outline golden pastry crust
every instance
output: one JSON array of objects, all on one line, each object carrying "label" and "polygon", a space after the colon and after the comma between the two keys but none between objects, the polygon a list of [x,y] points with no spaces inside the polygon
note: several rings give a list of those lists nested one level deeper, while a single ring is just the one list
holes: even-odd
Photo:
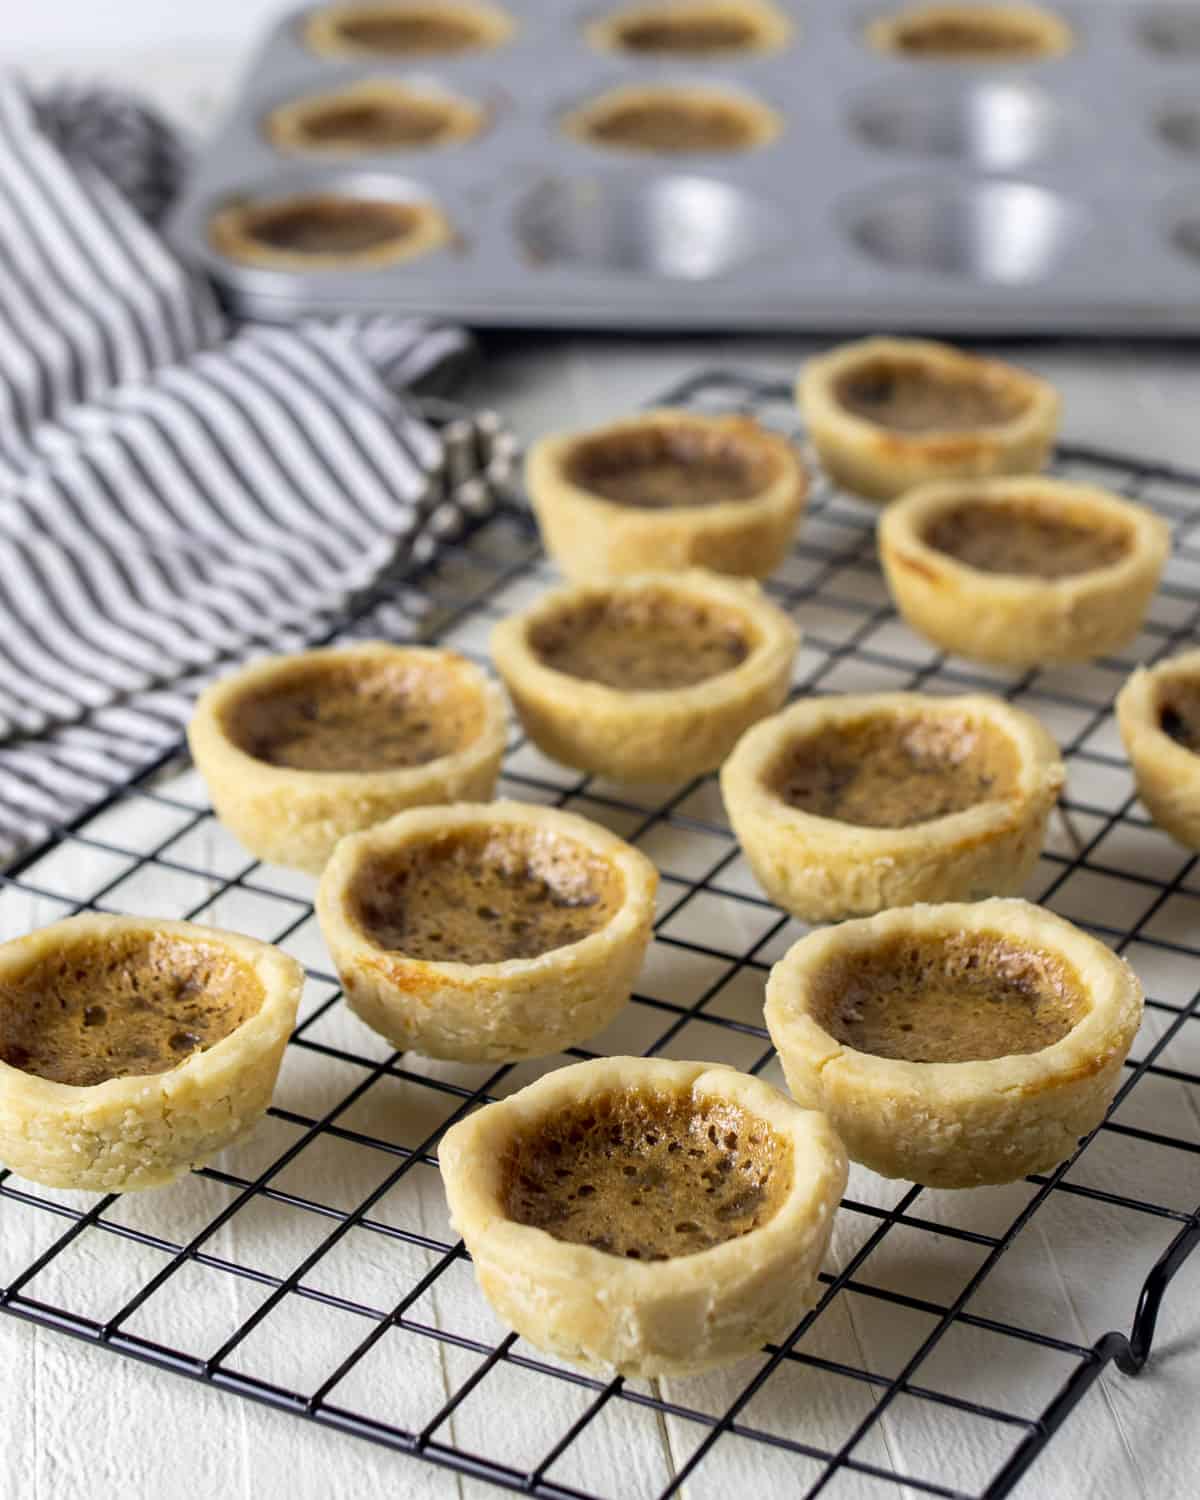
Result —
[{"label": "golden pastry crust", "polygon": [[1065,777],[1057,745],[1035,718],[1000,699],[980,694],[954,698],[896,693],[802,700],[748,731],[722,769],[721,786],[728,817],[754,874],[774,904],[807,922],[833,921],[921,901],[961,900],[1018,893],[1038,861],[1048,817]]},{"label": "golden pastry crust", "polygon": [[[552,1072],[515,1095],[480,1110],[449,1129],[438,1155],[454,1224],[471,1253],[481,1288],[500,1316],[533,1344],[586,1369],[608,1369],[639,1377],[691,1374],[732,1362],[789,1333],[816,1299],[818,1274],[846,1178],[846,1155],[824,1115],[798,1108],[767,1084],[721,1065],[614,1057],[582,1063]],[[692,1253],[637,1259],[566,1239],[513,1216],[509,1181],[515,1152],[561,1121],[606,1118],[641,1124],[640,1113],[670,1109],[678,1122],[724,1116],[745,1131],[781,1145],[792,1177],[768,1218],[738,1236]],[[631,1185],[640,1182],[637,1144],[627,1129],[618,1150],[630,1150]],[[737,1168],[750,1150],[740,1138],[727,1149]],[[677,1187],[658,1174],[647,1196]],[[694,1208],[699,1220],[709,1205],[697,1187]],[[696,1147],[706,1149],[711,1138],[703,1131]]]},{"label": "golden pastry crust", "polygon": [[784,118],[766,104],[746,94],[712,86],[671,84],[617,86],[592,98],[560,118],[562,132],[588,146],[625,152],[656,155],[733,154],[761,148],[776,139],[784,128]]},{"label": "golden pastry crust", "polygon": [[325,6],[312,12],[304,25],[304,42],[310,50],[323,56],[362,58],[452,56],[500,47],[512,38],[516,24],[504,10],[483,0],[386,0],[386,4],[365,0],[349,0]]},{"label": "golden pastry crust", "polygon": [[1200,705],[1200,650],[1192,650],[1148,668],[1139,667],[1124,685],[1116,701],[1116,713],[1121,735],[1135,775],[1139,797],[1155,823],[1187,848],[1200,849]]},{"label": "golden pastry crust", "polygon": [[[212,684],[199,698],[188,732],[190,750],[220,819],[258,859],[319,873],[340,838],[413,806],[492,797],[505,746],[507,718],[502,694],[473,663],[448,650],[364,643],[260,660]],[[268,743],[291,724],[294,730],[293,747]],[[322,700],[333,703],[326,716],[322,719]]]},{"label": "golden pastry crust", "polygon": [[[549,1054],[580,1042],[603,1029],[627,1002],[651,933],[658,873],[644,856],[605,828],[559,809],[501,801],[489,804],[415,809],[342,841],[326,867],[316,901],[317,918],[353,1012],[397,1048],[445,1059],[507,1061]],[[419,889],[428,881],[434,897],[454,886],[431,937]],[[472,914],[481,900],[487,952],[516,952],[526,955],[485,962],[471,946],[481,940]],[[563,942],[566,923],[588,931],[577,940]],[[465,953],[469,963],[415,954],[422,954]],[[443,867],[430,878],[431,857]],[[539,922],[549,935],[540,942]]]},{"label": "golden pastry crust", "polygon": [[[747,727],[780,706],[786,696],[800,634],[788,616],[751,583],[692,571],[638,575],[601,583],[570,585],[552,591],[494,628],[491,641],[493,659],[528,735],[546,755],[567,765],[620,780],[679,782],[718,767]],[[587,630],[626,641],[614,648],[614,662],[634,657],[631,669],[604,674],[603,645],[596,649],[600,658],[577,666],[569,654],[576,620],[588,645]],[[645,683],[666,682],[664,686],[631,686],[641,666]],[[676,665],[691,676],[669,685]]]},{"label": "golden pastry crust", "polygon": [[[661,409],[593,429],[549,436],[533,444],[524,474],[545,547],[569,578],[577,581],[639,572],[702,567],[726,574],[764,578],[780,564],[791,547],[807,496],[808,479],[798,455],[785,439],[743,416],[701,416],[683,410]],[[653,493],[659,504],[636,503],[640,475],[661,488]],[[625,454],[630,458],[623,489],[613,482]],[[672,496],[686,495],[693,483],[699,498],[681,502]],[[601,478],[589,477],[588,459],[598,467]],[[723,482],[731,488],[726,497],[718,486]],[[600,482],[609,493],[588,487]],[[674,493],[666,484],[674,476]]]},{"label": "golden pastry crust", "polygon": [[797,380],[796,397],[809,434],[827,473],[840,486],[870,500],[888,501],[915,486],[932,480],[1034,472],[1044,467],[1058,428],[1062,403],[1052,385],[1011,364],[972,355],[949,345],[928,340],[875,337],[838,346],[806,363]]},{"label": "golden pastry crust", "polygon": [[[1118,1085],[1123,1063],[1141,1020],[1142,989],[1129,966],[1102,944],[1059,917],[1023,901],[998,899],[970,904],[908,907],[815,932],[801,939],[773,969],[768,983],[765,1018],[794,1098],[804,1106],[825,1109],[853,1159],[880,1173],[941,1189],[1008,1182],[1056,1166],[1073,1152],[1079,1139],[1099,1125]],[[1029,1049],[959,1061],[923,1061],[859,1050],[836,1037],[838,1006],[861,998],[853,977],[875,973],[876,999],[889,1004],[887,971],[921,952],[928,954],[930,984],[965,994],[990,975],[1012,1004],[1044,987],[1029,1013],[1061,1011],[1059,1023],[1048,1030],[1035,1022]],[[921,1052],[923,1041],[943,1057],[947,1051],[932,1026],[923,1038],[919,1007],[904,1050]],[[1046,1034],[1058,1039],[1035,1045]]]},{"label": "golden pastry crust", "polygon": [[790,20],[774,6],[758,0],[659,0],[655,3],[628,5],[589,23],[584,32],[587,42],[597,50],[637,56],[703,59],[765,54],[779,51],[791,41],[795,30]]},{"label": "golden pastry crust", "polygon": [[340,156],[443,147],[472,140],[485,128],[485,112],[471,101],[426,87],[414,87],[387,78],[364,79],[340,89],[302,96],[272,110],[263,127],[272,145],[281,152]]},{"label": "golden pastry crust", "polygon": [[330,192],[318,192],[255,200],[237,199],[224,205],[209,220],[209,242],[221,254],[240,263],[278,270],[370,270],[401,263],[435,252],[453,241],[453,230],[439,206],[428,200],[407,201],[349,197]]},{"label": "golden pastry crust", "polygon": [[[254,1126],[270,1102],[284,1048],[294,1024],[303,982],[301,966],[278,950],[253,939],[189,923],[87,914],[67,919],[0,946],[0,1160],[15,1173],[49,1186],[122,1193],[165,1185],[234,1143]],[[178,1012],[180,1026],[195,1027],[166,1039],[162,1016],[147,1014],[146,999]],[[41,992],[52,994],[55,1005],[42,1007]],[[211,1018],[211,1045],[203,1045]],[[109,1047],[125,1060],[115,1063]]]},{"label": "golden pastry crust", "polygon": [[1075,41],[1071,28],[1054,13],[1030,4],[915,4],[872,21],[865,30],[865,41],[877,51],[922,60],[958,62],[1023,62],[1059,57],[1073,49]]},{"label": "golden pastry crust", "polygon": [[1123,648],[1137,635],[1170,548],[1167,523],[1146,508],[1098,488],[1037,476],[925,485],[913,490],[885,512],[878,529],[879,554],[894,602],[907,624],[943,649],[971,659],[1014,668],[1087,661]]}]

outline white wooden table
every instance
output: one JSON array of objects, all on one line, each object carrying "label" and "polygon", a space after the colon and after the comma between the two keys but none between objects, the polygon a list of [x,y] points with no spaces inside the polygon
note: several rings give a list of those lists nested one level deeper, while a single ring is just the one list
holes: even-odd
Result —
[{"label": "white wooden table", "polygon": [[[13,1500],[311,1500],[492,1494],[492,1489],[0,1317],[0,1494]],[[1200,1322],[1196,1314],[1199,1261],[1184,1271],[1168,1296],[1153,1370],[1138,1382],[1107,1373],[1020,1490],[1027,1500],[1122,1500],[1195,1495],[1200,1471]],[[177,22],[157,0],[98,7],[61,0],[41,16],[25,5],[6,22],[6,51],[27,57],[36,76],[51,76],[64,64],[147,86],[175,111],[196,122],[206,117],[228,84],[234,44],[269,6],[212,0]],[[813,345],[801,339],[693,341],[546,337],[489,337],[489,360],[475,393],[504,412],[527,438],[549,427],[615,416],[702,364],[733,363],[787,376]],[[1087,1344],[1109,1327],[1127,1325],[1145,1272],[1171,1227],[1099,1214],[1083,1200],[1055,1196],[1005,1258],[978,1309],[1033,1323],[1045,1318],[1065,1338]],[[1187,347],[1040,344],[1012,348],[1013,355],[1058,383],[1066,396],[1067,437],[1200,466],[1200,363]],[[654,1493],[698,1438],[669,1420],[639,1423],[612,1419],[591,1428],[577,1467],[554,1476],[625,1499]],[[457,1440],[481,1448],[507,1444],[515,1463],[531,1459],[564,1424],[566,1397],[512,1375],[509,1388],[468,1403],[455,1418]],[[863,1454],[886,1468],[945,1473],[967,1489],[981,1485],[997,1462],[987,1440],[956,1437],[952,1452],[934,1414],[915,1418],[879,1425]],[[760,1422],[829,1442],[867,1410],[864,1388],[806,1373],[775,1383]],[[986,1364],[970,1338],[959,1337],[937,1359],[940,1385],[983,1400],[1017,1388],[1035,1410],[1056,1387],[1062,1369],[1017,1345],[1007,1368]],[[808,1476],[793,1464],[734,1440],[687,1490],[688,1500],[720,1500],[730,1493],[791,1496]],[[912,1332],[896,1310],[880,1304],[828,1325],[818,1338],[832,1352],[848,1343],[868,1366],[887,1373],[912,1345]],[[974,1258],[948,1239],[932,1260],[900,1238],[891,1261],[874,1271],[936,1301],[973,1269]],[[132,1251],[125,1268],[81,1246],[45,1291],[82,1308],[148,1270]],[[1113,1187],[1137,1171],[1139,1190],[1183,1208],[1200,1201],[1200,1178],[1189,1160],[1164,1152],[1131,1162],[1115,1153],[1111,1162]],[[204,1186],[189,1184],[130,1201],[129,1218],[179,1238],[206,1208]],[[923,1212],[985,1229],[1006,1224],[1026,1187],[987,1194],[935,1195]],[[255,1371],[284,1380],[312,1359],[328,1365],[330,1329],[319,1322],[257,1352]],[[230,1228],[220,1250],[268,1258],[273,1269],[294,1264],[309,1246],[282,1215],[277,1227]],[[414,1419],[460,1376],[456,1352],[430,1342],[428,1363],[405,1371]],[[341,1083],[300,1057],[285,1071],[280,1100],[312,1113]],[[42,1218],[9,1214],[0,1233],[0,1281],[46,1239]],[[224,1324],[251,1305],[251,1295],[198,1280],[193,1315]],[[389,1265],[368,1248],[328,1273],[355,1291],[388,1284]],[[1200,1137],[1196,1099],[1180,1085],[1146,1106],[1167,1112],[1173,1132]],[[719,1410],[746,1375],[745,1369],[688,1386],[685,1399]],[[461,1306],[431,1308],[431,1316],[473,1318],[484,1338],[498,1333],[464,1278]],[[355,1190],[333,1157],[308,1187],[332,1201]],[[33,901],[0,910],[5,938],[50,914]],[[831,1495],[879,1500],[896,1489],[845,1475]],[[420,1192],[418,1209],[433,1233],[445,1221],[440,1192],[432,1179]],[[891,1203],[890,1190],[859,1175],[855,1191]],[[840,1263],[852,1250],[843,1230],[832,1257]],[[153,53],[130,46],[146,36],[158,39]],[[370,1380],[354,1394],[369,1406]],[[197,851],[219,863],[223,850]]]}]

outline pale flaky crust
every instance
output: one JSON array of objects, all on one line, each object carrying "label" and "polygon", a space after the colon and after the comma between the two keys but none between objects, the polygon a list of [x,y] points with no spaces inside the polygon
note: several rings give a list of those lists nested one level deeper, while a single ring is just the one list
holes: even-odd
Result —
[{"label": "pale flaky crust", "polygon": [[[307,95],[276,107],[267,117],[263,127],[274,148],[289,153],[341,156],[440,147],[469,141],[482,131],[486,117],[484,111],[471,101],[428,88],[417,88],[386,78],[361,79],[340,89]],[[307,124],[324,110],[407,104],[436,105],[444,114],[444,124],[432,140],[401,145],[353,145],[342,141],[324,142],[312,140]]]},{"label": "pale flaky crust", "polygon": [[[807,497],[808,479],[796,451],[784,438],[744,416],[704,416],[682,410],[660,409],[589,430],[547,436],[533,445],[526,461],[525,480],[546,549],[570,579],[580,581],[633,573],[702,567],[725,574],[764,578],[778,566],[790,549]],[[758,495],[711,505],[651,510],[622,505],[586,490],[568,478],[568,462],[578,444],[656,428],[682,428],[729,437],[772,455],[777,474]]]},{"label": "pale flaky crust", "polygon": [[301,965],[281,951],[254,939],[188,923],[115,916],[83,915],[62,921],[0,946],[0,985],[15,980],[45,956],[70,948],[99,946],[131,936],[162,937],[219,950],[253,971],[264,991],[260,1008],[221,1040],[166,1072],[117,1078],[89,1086],[73,1086],[38,1077],[0,1062],[0,1161],[17,1174],[50,1186],[104,1192],[126,1192],[165,1185],[206,1161],[250,1131],[270,1103],[284,1048],[293,1027],[303,983]]},{"label": "pale flaky crust", "polygon": [[[1047,819],[1065,779],[1057,744],[1034,717],[1000,699],[981,694],[950,698],[906,693],[804,699],[748,731],[722,769],[721,786],[727,814],[753,872],[771,900],[796,917],[809,922],[833,921],[921,901],[950,901],[1019,893],[1041,853]],[[829,727],[878,717],[895,719],[931,716],[991,725],[1008,739],[1016,752],[1019,767],[1014,795],[979,803],[960,812],[901,828],[866,827],[810,814],[786,804],[766,783],[769,770],[789,745]]]},{"label": "pale flaky crust", "polygon": [[[1102,489],[1040,476],[926,484],[908,493],[885,512],[878,528],[879,554],[893,600],[908,625],[946,651],[991,664],[1019,668],[1086,661],[1122,649],[1137,635],[1170,548],[1168,525],[1150,510]],[[1091,515],[1100,524],[1116,522],[1129,528],[1130,548],[1112,564],[1058,579],[984,572],[928,545],[924,533],[940,514],[964,505],[1036,499],[1051,516],[1062,514],[1083,522]]]},{"label": "pale flaky crust", "polygon": [[[625,1375],[646,1377],[695,1373],[729,1363],[790,1332],[816,1299],[818,1274],[846,1178],[846,1155],[824,1115],[797,1107],[764,1082],[721,1065],[612,1057],[558,1069],[501,1102],[487,1106],[449,1129],[438,1154],[453,1221],[472,1256],[481,1288],[499,1315],[532,1344],[587,1369],[616,1369]],[[514,1222],[505,1211],[504,1152],[514,1136],[596,1096],[627,1091],[724,1100],[761,1120],[793,1146],[794,1186],[773,1217],[750,1233],[698,1253],[659,1261],[632,1261],[588,1246],[560,1241],[542,1229]]]},{"label": "pale flaky crust", "polygon": [[[1040,7],[1028,4],[1009,3],[1002,4],[913,4],[871,21],[863,31],[867,43],[877,51],[908,56],[902,40],[904,31],[915,23],[950,25],[960,21],[978,22],[981,15],[1002,34],[1016,32],[1036,39],[1035,44],[1022,54],[1022,59],[1043,59],[1061,56],[1074,48],[1074,33],[1060,17]],[[947,57],[953,60],[956,54],[948,53]]]},{"label": "pale flaky crust", "polygon": [[[950,345],[926,340],[875,337],[839,346],[805,363],[796,384],[796,396],[807,430],[826,472],[837,484],[865,498],[886,502],[915,486],[934,480],[1032,472],[1043,468],[1057,433],[1061,404],[1055,388],[1040,378],[1007,363],[971,355]],[[1013,419],[998,425],[905,432],[873,421],[846,408],[837,397],[838,383],[859,369],[885,360],[925,365],[933,375],[949,380],[959,379],[1016,394],[1027,404]]]},{"label": "pale flaky crust", "polygon": [[[384,642],[366,642],[351,646],[262,659],[211,685],[199,698],[188,732],[191,754],[206,784],[218,817],[258,859],[319,873],[340,838],[410,807],[463,800],[482,801],[493,794],[506,739],[506,713],[502,694],[473,663],[453,652],[431,648],[394,646]],[[415,767],[365,772],[308,771],[276,766],[250,756],[233,741],[228,730],[229,716],[243,695],[257,692],[324,662],[414,662],[445,675],[447,693],[469,695],[481,705],[482,723],[476,738],[456,752]]]},{"label": "pale flaky crust", "polygon": [[[376,0],[347,0],[343,3],[325,5],[313,11],[304,25],[303,39],[309,49],[324,56],[354,58],[387,56],[379,50],[357,43],[341,29],[347,21],[407,13],[417,19],[424,17],[439,19],[449,15],[467,22],[478,32],[478,40],[472,43],[471,51],[490,50],[505,44],[515,32],[515,23],[503,9],[484,0]],[[440,55],[439,49],[413,49],[402,56]]]},{"label": "pale flaky crust", "polygon": [[[599,583],[568,586],[550,591],[525,610],[498,623],[490,639],[493,659],[528,735],[550,758],[580,769],[626,781],[683,781],[717,768],[748,726],[779,707],[786,697],[799,634],[789,617],[768,599],[756,584],[694,571],[684,573],[646,574]],[[735,668],[689,687],[656,691],[627,691],[573,677],[546,665],[530,646],[530,632],[569,605],[585,606],[592,598],[635,594],[642,589],[677,591],[683,596],[737,611],[745,618],[755,642],[747,658]]]},{"label": "pale flaky crust", "polygon": [[[773,5],[761,0],[653,0],[653,2],[621,6],[587,24],[584,30],[585,40],[598,51],[613,52],[638,51],[624,47],[621,36],[626,28],[655,22],[665,17],[673,21],[704,21],[709,19],[743,21],[752,29],[747,41],[729,49],[723,48],[705,56],[735,56],[760,55],[781,50],[793,37],[795,28],[791,20]],[[681,48],[677,55],[686,58],[689,54]]]},{"label": "pale flaky crust", "polygon": [[[784,119],[777,111],[747,94],[705,84],[660,83],[620,85],[595,96],[562,116],[559,123],[563,134],[595,149],[612,150],[642,156],[662,157],[664,151],[658,146],[625,140],[611,141],[597,133],[612,115],[634,110],[650,109],[665,103],[703,110],[716,109],[737,113],[744,129],[744,139],[719,149],[721,155],[737,155],[763,147],[776,139],[784,128]],[[694,155],[711,155],[714,148],[696,148]]]},{"label": "pale flaky crust", "polygon": [[1139,797],[1155,823],[1187,848],[1200,849],[1200,755],[1169,737],[1160,724],[1167,693],[1172,685],[1187,684],[1200,689],[1200,650],[1193,650],[1162,662],[1152,668],[1139,668],[1128,680],[1116,700],[1116,712],[1121,735],[1135,775]]},{"label": "pale flaky crust", "polygon": [[[1142,1018],[1143,990],[1129,966],[1105,946],[1060,917],[1024,901],[996,899],[977,903],[903,908],[812,933],[796,943],[770,973],[764,1015],[796,1102],[826,1111],[852,1158],[881,1174],[940,1188],[961,1188],[1008,1182],[1055,1166],[1073,1153],[1080,1138],[1099,1126],[1117,1086],[1124,1061]],[[924,1063],[878,1057],[840,1044],[812,1015],[815,978],[833,959],[897,942],[919,944],[923,936],[996,933],[1008,942],[1057,955],[1078,975],[1089,1006],[1081,1020],[1056,1043],[1030,1054],[959,1063]]]},{"label": "pale flaky crust", "polygon": [[422,257],[447,245],[453,239],[453,228],[440,208],[430,200],[405,201],[404,207],[411,212],[401,233],[398,228],[396,236],[353,250],[305,252],[271,244],[257,236],[254,227],[262,216],[310,206],[336,214],[347,202],[336,193],[319,192],[287,195],[260,200],[239,199],[225,204],[214,213],[208,224],[209,241],[219,253],[234,261],[267,269],[299,271],[341,270],[372,270]]},{"label": "pale flaky crust", "polygon": [[[316,902],[317,917],[352,1011],[397,1048],[443,1059],[505,1061],[550,1054],[591,1037],[606,1026],[628,1001],[651,934],[658,874],[646,857],[608,830],[576,815],[539,805],[500,801],[491,804],[415,809],[341,842],[324,871]],[[380,948],[358,920],[350,896],[356,872],[371,855],[400,851],[408,841],[424,842],[432,834],[505,825],[583,844],[618,872],[624,887],[621,903],[609,922],[578,942],[530,958],[483,964],[425,961]]]}]

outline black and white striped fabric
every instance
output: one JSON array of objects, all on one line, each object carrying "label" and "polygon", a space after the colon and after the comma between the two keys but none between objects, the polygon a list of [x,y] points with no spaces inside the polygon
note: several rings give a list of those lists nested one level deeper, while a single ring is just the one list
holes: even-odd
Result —
[{"label": "black and white striped fabric", "polygon": [[105,94],[93,99],[74,91],[33,99],[16,80],[0,77],[0,863],[23,843],[76,815],[177,740],[199,684],[255,651],[292,649],[319,635],[352,598],[419,541],[442,444],[402,392],[413,383],[462,360],[470,341],[459,329],[381,318],[352,318],[288,328],[229,328],[208,286],[176,261],[136,207],[158,216],[183,158],[170,133],[140,107]]}]

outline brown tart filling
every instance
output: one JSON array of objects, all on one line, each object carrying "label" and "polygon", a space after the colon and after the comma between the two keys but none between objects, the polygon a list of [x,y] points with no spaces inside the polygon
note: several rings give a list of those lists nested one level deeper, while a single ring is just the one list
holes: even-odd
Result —
[{"label": "brown tart filling", "polygon": [[449,230],[440,210],[427,201],[404,202],[344,196],[333,193],[313,193],[262,202],[238,202],[220,211],[212,220],[211,235],[214,246],[224,254],[241,261],[300,268],[309,265],[381,265],[427,253],[449,240]]},{"label": "brown tart filling", "polygon": [[597,99],[567,117],[564,123],[567,133],[589,144],[611,149],[668,154],[736,153],[764,145],[779,132],[779,118],[763,105],[716,90],[661,86],[619,89]]},{"label": "brown tart filling", "polygon": [[757,0],[672,0],[664,4],[635,5],[604,18],[587,28],[588,38],[600,49],[653,58],[685,57],[701,60],[776,50],[786,42],[792,30],[784,15]]},{"label": "brown tart filling", "polygon": [[267,133],[282,149],[317,152],[366,152],[435,147],[466,140],[479,133],[484,119],[480,110],[469,102],[382,81],[365,83],[334,94],[301,99],[277,109],[268,120]]},{"label": "brown tart filling", "polygon": [[419,0],[396,0],[392,3],[337,4],[314,14],[307,28],[308,45],[319,52],[390,57],[419,57],[450,56],[495,47],[508,38],[513,26],[504,13],[489,7],[458,4],[445,0],[437,4]]},{"label": "brown tart filling", "polygon": [[564,464],[565,478],[583,490],[617,504],[648,510],[709,506],[752,498],[762,492],[777,476],[779,467],[771,452],[755,448],[732,432],[684,425],[675,428],[659,424],[577,441]]},{"label": "brown tart filling", "polygon": [[873,45],[884,51],[919,60],[974,61],[1023,61],[1058,55],[1068,50],[1073,42],[1069,28],[1056,16],[1031,6],[1011,5],[931,5],[900,12],[874,24],[868,33]]},{"label": "brown tart filling", "polygon": [[835,396],[844,409],[858,417],[899,432],[910,433],[1006,425],[1028,408],[1030,396],[1001,381],[953,376],[935,368],[927,361],[881,358],[850,369],[835,382]]},{"label": "brown tart filling", "polygon": [[1114,517],[1093,515],[1084,520],[1074,518],[1060,506],[1042,504],[1033,498],[991,499],[984,503],[965,502],[938,514],[924,530],[926,544],[968,566],[985,573],[1029,576],[1044,579],[1068,578],[1111,566],[1128,556],[1134,544],[1130,528]]}]

